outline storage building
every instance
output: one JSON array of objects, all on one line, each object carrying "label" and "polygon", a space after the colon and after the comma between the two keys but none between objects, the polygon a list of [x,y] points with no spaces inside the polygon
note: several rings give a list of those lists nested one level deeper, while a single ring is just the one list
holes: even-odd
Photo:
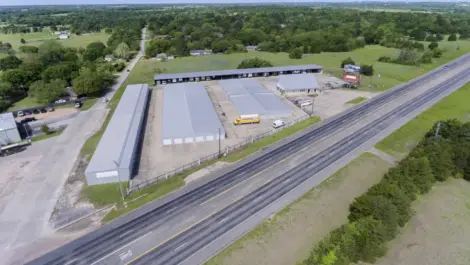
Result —
[{"label": "storage building", "polygon": [[6,145],[17,142],[21,141],[21,139],[17,126],[16,122],[12,113],[10,112],[11,113],[6,113],[0,114],[0,145]]},{"label": "storage building", "polygon": [[221,139],[225,139],[225,132],[212,103],[203,85],[199,83],[182,83],[178,84],[165,85],[164,90],[163,102],[162,137],[163,145],[177,144],[199,142],[216,140]]},{"label": "storage building", "polygon": [[154,76],[155,85],[161,84],[187,82],[213,80],[230,79],[257,77],[262,77],[283,75],[305,73],[321,73],[323,69],[321,66],[311,64],[309,65],[294,65],[290,66],[268,67],[260,68],[238,69],[212,71],[168,74],[158,74]]},{"label": "storage building", "polygon": [[147,84],[135,84],[133,85],[128,85],[103,135],[85,172],[88,185],[92,185],[110,183],[129,180],[134,173],[138,148],[141,138],[143,123],[146,112],[149,90]]},{"label": "storage building", "polygon": [[312,73],[310,74],[283,75],[280,76],[277,84],[277,89],[284,93],[293,92],[312,92],[320,88],[316,79],[315,74]]},{"label": "storage building", "polygon": [[253,79],[244,79],[240,80],[223,80],[219,82],[221,86],[224,90],[228,98],[235,107],[239,115],[259,114],[261,118],[271,119],[291,116],[292,114],[289,106],[285,104],[275,95],[262,86],[259,82]]}]

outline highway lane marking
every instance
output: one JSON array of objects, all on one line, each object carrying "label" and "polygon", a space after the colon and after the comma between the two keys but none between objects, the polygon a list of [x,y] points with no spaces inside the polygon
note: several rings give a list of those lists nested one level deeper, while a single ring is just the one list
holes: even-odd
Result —
[{"label": "highway lane marking", "polygon": [[290,181],[290,178],[286,179],[283,183],[284,184]]},{"label": "highway lane marking", "polygon": [[124,248],[129,246],[130,245],[147,236],[153,232],[154,231],[151,231],[147,233],[138,238],[123,246],[119,248],[105,256],[98,260],[90,264],[91,265],[93,265],[105,259],[119,251]]},{"label": "highway lane marking", "polygon": [[72,263],[78,260],[77,259],[77,258],[74,259],[64,264],[65,265],[71,264]]},{"label": "highway lane marking", "polygon": [[184,243],[180,245],[176,248],[175,247],[175,251],[176,251],[181,248],[185,246],[187,243],[188,242],[184,242]]},{"label": "highway lane marking", "polygon": [[223,219],[218,222],[219,224],[224,222],[229,218],[227,217]]},{"label": "highway lane marking", "polygon": [[134,230],[132,229],[129,230],[119,236],[120,238],[132,232]]}]

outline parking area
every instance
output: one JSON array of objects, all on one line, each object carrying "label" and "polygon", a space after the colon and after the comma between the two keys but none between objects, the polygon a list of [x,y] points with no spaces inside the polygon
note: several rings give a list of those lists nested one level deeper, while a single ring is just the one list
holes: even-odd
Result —
[{"label": "parking area", "polygon": [[[157,177],[167,172],[181,167],[208,155],[218,152],[219,148],[218,141],[166,145],[162,145],[162,124],[163,86],[156,86],[151,92],[140,159],[138,175],[131,181],[131,185],[136,185],[143,181]],[[273,130],[273,121],[280,119],[286,123],[296,120],[309,114],[312,106],[308,106],[303,109],[293,103],[292,98],[313,96],[313,92],[309,95],[305,93],[299,93],[283,95],[276,88],[278,77],[263,77],[255,79],[269,91],[273,93],[281,102],[289,107],[292,115],[288,117],[268,119],[262,118],[260,124],[252,124],[235,126],[233,122],[239,115],[234,105],[230,100],[218,81],[202,81],[226,133],[226,138],[220,142],[221,150],[250,139],[254,136]],[[324,119],[343,111],[353,105],[346,102],[358,97],[371,98],[378,93],[374,93],[344,89],[330,89],[329,83],[341,83],[342,81],[334,77],[317,74],[317,79],[322,88],[315,93],[314,106],[314,114]]]},{"label": "parking area", "polygon": [[46,121],[54,119],[55,120],[61,118],[67,117],[76,113],[80,111],[72,107],[69,108],[58,108],[51,112],[47,112],[43,113],[33,114],[21,117],[17,117],[14,119],[18,122],[26,118],[34,117],[36,120],[41,121]]}]

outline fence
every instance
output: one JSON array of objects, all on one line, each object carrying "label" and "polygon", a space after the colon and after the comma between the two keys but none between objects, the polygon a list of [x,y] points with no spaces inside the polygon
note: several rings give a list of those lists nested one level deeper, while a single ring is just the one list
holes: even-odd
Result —
[{"label": "fence", "polygon": [[277,132],[281,131],[298,123],[305,120],[312,116],[306,115],[293,121],[286,123],[286,125],[280,128],[271,130],[261,134],[252,137],[242,142],[235,145],[223,148],[220,153],[218,152],[208,155],[178,168],[164,173],[158,176],[143,182],[127,188],[127,195],[137,191],[150,185],[155,184],[170,177],[180,174],[188,170],[201,165],[203,163],[215,160],[241,148],[256,141],[258,141]]}]

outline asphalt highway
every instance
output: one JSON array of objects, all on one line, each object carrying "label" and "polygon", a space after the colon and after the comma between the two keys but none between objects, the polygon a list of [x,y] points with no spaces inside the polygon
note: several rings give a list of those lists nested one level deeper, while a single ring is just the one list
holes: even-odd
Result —
[{"label": "asphalt highway", "polygon": [[[459,65],[464,60],[468,60],[468,55],[448,64],[448,68],[439,68],[409,83],[391,90],[349,111],[335,117],[314,128],[293,141],[288,142],[253,160],[195,189],[191,190],[179,197],[119,226],[107,225],[100,229],[39,258],[28,264],[93,264],[120,246],[128,244],[186,210],[210,199],[232,186],[237,184],[318,140],[335,132],[346,128],[365,115],[370,113],[423,83],[428,82],[438,75]],[[186,258],[225,231],[244,220],[264,207],[265,203],[276,200],[283,191],[287,192],[310,176],[336,159],[362,141],[369,138],[371,134],[398,118],[413,106],[418,106],[420,101],[414,100],[404,107],[396,111],[390,118],[382,117],[379,125],[369,130],[363,135],[358,135],[349,139],[347,143],[336,144],[330,147],[327,153],[322,152],[323,158],[318,155],[314,156],[316,160],[304,164],[286,173],[296,175],[282,175],[253,193],[228,207],[155,249],[137,260],[135,264],[147,264],[155,259],[156,264],[175,264]],[[440,91],[444,91],[450,82],[458,82],[467,76],[467,72],[456,75],[458,77],[432,89],[437,96]],[[429,100],[432,95],[427,91],[426,96]],[[126,233],[130,229],[137,232]],[[254,206],[249,200],[257,202]],[[167,254],[168,249],[173,251]]]},{"label": "asphalt highway", "polygon": [[173,238],[156,247],[144,255],[131,262],[132,265],[155,264],[176,265],[187,259],[213,241],[281,197],[288,192],[325,168],[343,156],[355,149],[399,119],[451,88],[462,85],[470,80],[470,68],[460,73],[460,78],[453,79],[434,87],[423,94],[407,102],[401,107],[397,108],[386,115],[374,121],[361,129],[350,138],[346,138],[338,142],[289,171],[213,215]]}]

